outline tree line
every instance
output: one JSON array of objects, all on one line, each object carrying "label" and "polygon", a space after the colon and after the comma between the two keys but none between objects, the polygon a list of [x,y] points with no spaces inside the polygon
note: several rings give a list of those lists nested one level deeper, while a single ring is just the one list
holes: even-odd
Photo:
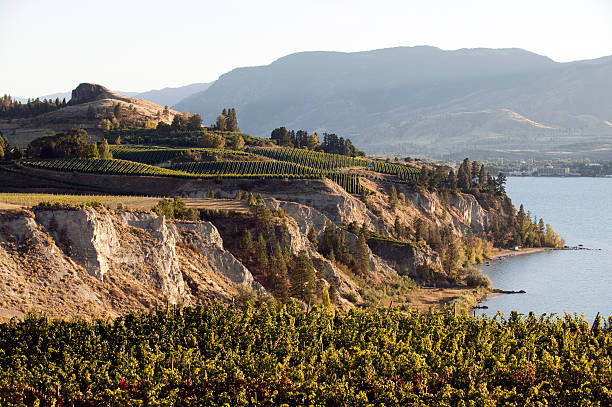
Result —
[{"label": "tree line", "polygon": [[107,141],[89,143],[89,137],[86,130],[79,128],[74,128],[66,132],[57,134],[50,132],[45,136],[33,140],[28,146],[26,152],[27,158],[39,158],[43,159],[56,158],[76,158],[111,159],[112,155]]},{"label": "tree line", "polygon": [[0,99],[0,118],[4,119],[27,118],[54,111],[67,106],[66,98],[60,101],[58,97],[54,100],[49,100],[45,99],[41,100],[38,98],[31,100],[29,98],[26,104],[15,100],[9,95],[4,94]]},{"label": "tree line", "polygon": [[272,130],[270,138],[276,142],[278,146],[301,148],[333,154],[345,155],[353,157],[360,156],[365,156],[364,152],[357,149],[348,138],[339,137],[335,134],[323,133],[323,142],[320,141],[317,133],[310,134],[304,130],[289,130],[283,126]]}]

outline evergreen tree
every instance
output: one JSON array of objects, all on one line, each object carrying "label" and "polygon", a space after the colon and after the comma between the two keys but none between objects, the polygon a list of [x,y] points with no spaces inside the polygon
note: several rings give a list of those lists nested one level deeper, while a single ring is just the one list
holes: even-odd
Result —
[{"label": "evergreen tree", "polygon": [[448,174],[447,181],[447,185],[448,189],[452,192],[456,191],[458,183],[457,178],[454,171],[451,169]]},{"label": "evergreen tree", "polygon": [[497,179],[495,181],[495,190],[498,195],[504,195],[505,191],[506,177],[504,173],[500,172],[498,175]]},{"label": "evergreen tree", "polygon": [[285,302],[289,298],[290,292],[290,286],[288,276],[287,264],[279,243],[277,243],[271,258],[270,267],[273,275],[272,284],[274,294],[281,302]]},{"label": "evergreen tree", "polygon": [[308,232],[307,237],[308,239],[314,247],[316,251],[318,247],[318,239],[317,234],[314,228],[315,227],[311,227]]},{"label": "evergreen tree", "polygon": [[486,186],[487,180],[487,172],[483,163],[480,167],[480,169],[478,175],[478,184],[480,188],[482,188]]},{"label": "evergreen tree", "polygon": [[392,211],[395,211],[397,206],[398,200],[397,193],[396,189],[394,185],[392,185],[389,197],[389,203]]},{"label": "evergreen tree", "polygon": [[266,270],[268,267],[268,260],[267,246],[266,241],[262,233],[260,233],[257,240],[254,245],[254,255],[256,260],[260,267]]},{"label": "evergreen tree", "polygon": [[314,286],[315,276],[314,267],[310,258],[304,250],[301,250],[295,260],[295,264],[291,274],[291,287],[293,295],[305,301],[311,301],[314,290]]},{"label": "evergreen tree", "polygon": [[357,250],[357,266],[358,274],[363,276],[367,276],[371,270],[369,258],[369,248],[365,237],[365,233],[361,232],[358,237]]},{"label": "evergreen tree", "polygon": [[252,255],[254,246],[253,237],[251,233],[248,229],[244,229],[240,244],[241,249],[247,253],[247,254]]},{"label": "evergreen tree", "polygon": [[457,184],[458,188],[465,192],[471,189],[471,168],[469,159],[465,158],[459,168],[457,175]]}]

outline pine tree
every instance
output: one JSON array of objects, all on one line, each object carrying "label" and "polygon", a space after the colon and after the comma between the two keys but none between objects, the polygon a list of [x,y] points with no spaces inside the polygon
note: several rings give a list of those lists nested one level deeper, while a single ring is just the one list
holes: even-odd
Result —
[{"label": "pine tree", "polygon": [[397,206],[398,200],[397,193],[396,189],[394,185],[392,185],[389,197],[389,201],[390,207],[392,211],[395,211]]},{"label": "pine tree", "polygon": [[458,184],[457,178],[454,171],[451,169],[448,174],[447,181],[447,185],[449,190],[452,192],[456,191],[457,187],[457,182]]},{"label": "pine tree", "polygon": [[267,244],[263,234],[260,233],[257,240],[254,245],[254,252],[255,258],[261,268],[266,269],[268,268],[268,261]]},{"label": "pine tree", "polygon": [[315,278],[314,267],[310,258],[304,250],[301,250],[295,260],[295,264],[292,272],[291,287],[293,295],[305,301],[310,301],[312,298]]},{"label": "pine tree", "polygon": [[252,255],[253,251],[254,242],[253,241],[253,237],[251,233],[248,229],[244,229],[243,236],[242,234],[240,245],[242,250],[248,254],[248,255]]},{"label": "pine tree", "polygon": [[288,277],[287,264],[280,245],[277,242],[270,263],[270,268],[272,272],[272,279],[271,283],[273,292],[280,301],[285,302],[289,297],[290,286]]},{"label": "pine tree", "polygon": [[369,248],[365,237],[365,233],[360,233],[358,238],[357,249],[357,265],[358,273],[363,276],[367,276],[371,269],[369,258]]},{"label": "pine tree", "polygon": [[314,247],[316,251],[318,247],[318,239],[317,234],[314,228],[315,227],[311,227],[308,232],[307,237],[308,239]]},{"label": "pine tree", "polygon": [[484,164],[482,164],[479,171],[478,178],[478,184],[480,188],[482,188],[486,186],[487,178],[487,172],[485,168]]},{"label": "pine tree", "polygon": [[471,181],[471,168],[469,159],[465,158],[459,168],[457,176],[457,184],[458,188],[465,192],[471,189],[472,184]]}]

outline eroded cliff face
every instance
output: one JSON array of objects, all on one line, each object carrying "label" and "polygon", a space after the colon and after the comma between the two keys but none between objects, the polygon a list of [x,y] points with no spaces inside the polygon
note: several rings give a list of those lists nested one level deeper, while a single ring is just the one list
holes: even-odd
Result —
[{"label": "eroded cliff face", "polygon": [[[225,247],[223,239],[215,224],[224,232],[228,225],[206,222],[169,221],[162,216],[147,212],[113,211],[102,208],[80,208],[38,207],[31,210],[0,210],[0,317],[22,316],[25,311],[36,310],[60,317],[114,316],[137,310],[148,310],[168,304],[200,304],[216,299],[230,301],[240,295],[242,289],[254,290],[268,295],[247,267]],[[320,268],[318,284],[335,290],[339,294],[338,305],[345,308],[368,302],[368,288],[386,290],[385,285],[396,286],[407,275],[419,282],[421,269],[441,269],[440,255],[427,246],[413,242],[398,243],[390,239],[369,239],[370,274],[366,278],[356,277],[347,267],[324,258],[306,236],[313,228],[320,239],[328,222],[340,226],[349,250],[356,259],[358,238],[349,224],[361,226],[393,237],[396,218],[405,225],[412,225],[416,216],[438,226],[449,225],[459,234],[484,233],[499,213],[482,208],[472,195],[456,194],[443,199],[435,192],[417,191],[400,185],[397,190],[406,197],[394,211],[389,204],[387,186],[376,181],[363,180],[376,194],[368,197],[367,205],[357,197],[348,194],[331,181],[316,180],[308,183],[248,183],[254,194],[261,194],[270,209],[282,209],[286,215],[275,218],[274,222],[285,227],[290,252],[294,257],[304,250]],[[216,196],[233,197],[244,186],[237,182],[210,183],[198,190],[189,192],[190,196],[204,195],[212,186]],[[234,241],[225,246],[237,249]]]},{"label": "eroded cliff face", "polygon": [[208,222],[186,223],[167,222],[163,217],[147,213],[113,212],[103,209],[84,208],[80,209],[43,208],[32,211],[0,211],[0,270],[5,286],[0,292],[0,316],[20,315],[27,310],[38,310],[54,316],[90,316],[117,315],[137,309],[149,309],[167,304],[198,304],[216,298],[230,300],[238,295],[238,288],[242,286],[263,291],[250,272],[232,254],[224,250],[218,231]]}]

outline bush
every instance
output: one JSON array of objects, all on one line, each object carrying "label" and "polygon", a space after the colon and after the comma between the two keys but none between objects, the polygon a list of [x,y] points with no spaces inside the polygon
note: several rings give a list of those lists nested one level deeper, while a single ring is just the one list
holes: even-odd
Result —
[{"label": "bush", "polygon": [[492,287],[492,283],[489,277],[484,275],[481,270],[475,268],[471,268],[465,278],[465,282],[468,286],[473,287],[481,287],[490,289]]}]

